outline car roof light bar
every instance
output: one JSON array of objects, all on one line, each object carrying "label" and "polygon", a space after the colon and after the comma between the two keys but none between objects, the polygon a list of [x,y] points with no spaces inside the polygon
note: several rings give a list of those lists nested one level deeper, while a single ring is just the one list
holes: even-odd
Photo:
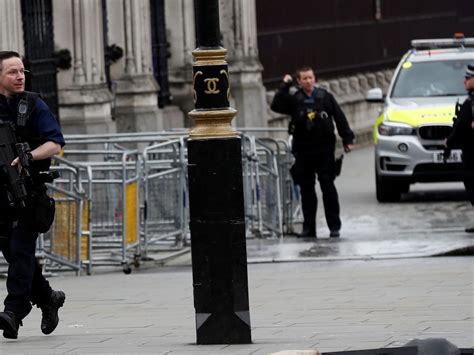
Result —
[{"label": "car roof light bar", "polygon": [[474,47],[474,38],[447,38],[443,39],[420,39],[412,40],[411,43],[412,48],[420,50],[423,49],[432,49],[447,48],[470,47]]}]

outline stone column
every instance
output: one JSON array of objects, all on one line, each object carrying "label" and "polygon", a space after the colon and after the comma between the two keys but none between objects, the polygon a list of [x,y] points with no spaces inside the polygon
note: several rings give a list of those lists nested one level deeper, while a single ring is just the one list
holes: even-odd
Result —
[{"label": "stone column", "polygon": [[[186,114],[195,107],[191,99],[193,90],[192,79],[192,71],[193,61],[192,50],[196,49],[195,36],[194,0],[174,0],[172,1],[165,1],[165,9],[167,33],[171,56],[168,63],[170,88],[173,98],[173,104],[178,106],[181,111]],[[185,125],[189,126],[191,122],[185,121]]]},{"label": "stone column", "polygon": [[59,72],[58,78],[60,114],[63,133],[104,133],[115,132],[115,125],[112,119],[111,110],[113,98],[105,83],[104,62],[102,12],[100,0],[53,0],[55,39],[56,47],[70,49],[72,56],[72,68],[67,71]]},{"label": "stone column", "polygon": [[[161,113],[158,109],[158,102],[157,95],[158,87],[153,75],[152,68],[150,11],[149,0],[121,0],[123,16],[121,25],[124,36],[122,46],[124,50],[124,70],[115,82],[115,91],[116,97],[114,115],[119,133],[120,132],[157,131],[163,128]],[[117,6],[119,1],[108,2],[112,6]]]},{"label": "stone column", "polygon": [[229,64],[230,77],[232,84],[232,91],[236,109],[240,112],[236,120],[237,127],[266,127],[268,118],[266,100],[266,91],[262,83],[261,73],[263,69],[258,57],[255,0],[219,0],[221,11],[221,27],[223,36],[224,46],[230,49],[228,58]]},{"label": "stone column", "polygon": [[22,26],[20,1],[14,0],[0,0],[0,7],[3,9],[0,12],[0,50],[11,50],[16,51],[23,55],[24,51],[24,47]]}]

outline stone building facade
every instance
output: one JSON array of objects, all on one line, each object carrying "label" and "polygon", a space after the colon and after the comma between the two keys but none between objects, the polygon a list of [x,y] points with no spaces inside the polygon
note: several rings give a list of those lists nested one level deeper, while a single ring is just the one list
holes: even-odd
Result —
[{"label": "stone building facade", "polygon": [[[0,38],[0,50],[16,50],[27,58],[33,58],[32,49],[25,42],[26,34],[33,34],[33,38],[51,37],[55,52],[40,55],[54,57],[61,53],[70,55],[70,65],[56,69],[58,112],[63,130],[67,133],[102,133],[152,131],[188,126],[187,112],[193,109],[192,94],[192,52],[195,48],[194,1],[187,0],[0,0]],[[262,66],[258,58],[256,27],[255,0],[220,0],[223,44],[228,50],[233,99],[232,104],[239,112],[236,122],[237,126],[266,126],[268,117],[265,99],[266,92],[261,79]],[[155,62],[160,50],[168,55],[166,74],[172,101],[166,107],[159,107],[158,102],[159,85],[157,81]],[[156,47],[152,34],[153,23],[160,15],[164,17],[168,46]],[[52,33],[33,27],[33,23],[51,25]],[[112,59],[109,52],[113,49],[119,54]],[[41,62],[41,58],[32,64]]]}]

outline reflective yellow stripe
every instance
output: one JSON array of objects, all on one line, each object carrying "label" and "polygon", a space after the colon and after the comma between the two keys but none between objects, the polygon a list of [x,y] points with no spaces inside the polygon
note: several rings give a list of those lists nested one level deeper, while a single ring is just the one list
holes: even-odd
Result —
[{"label": "reflective yellow stripe", "polygon": [[453,122],[454,111],[455,105],[451,105],[447,106],[442,106],[431,108],[402,109],[404,110],[391,108],[387,109],[386,113],[381,114],[377,119],[374,125],[374,143],[377,143],[378,137],[378,127],[384,120],[388,122],[398,122],[408,124],[414,127],[426,124],[436,124],[440,123],[445,124],[452,124]]},{"label": "reflective yellow stripe", "polygon": [[415,127],[421,125],[425,124],[438,123],[445,123],[452,124],[452,120],[454,115],[454,105],[450,105],[448,106],[444,106],[432,108],[426,108],[406,109],[402,110],[392,109],[388,109],[386,114],[389,122],[399,122],[408,124]]},{"label": "reflective yellow stripe", "polygon": [[375,122],[374,127],[373,136],[375,145],[376,143],[377,145],[378,137],[378,126],[383,122],[384,114],[382,113],[377,119]]}]

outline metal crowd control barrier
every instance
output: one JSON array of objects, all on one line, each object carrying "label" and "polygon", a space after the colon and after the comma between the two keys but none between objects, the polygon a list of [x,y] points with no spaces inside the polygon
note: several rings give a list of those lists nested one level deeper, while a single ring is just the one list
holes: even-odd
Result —
[{"label": "metal crowd control barrier", "polygon": [[84,150],[84,154],[92,148],[128,150],[130,146],[139,146],[142,151],[143,173],[141,177],[140,202],[140,237],[142,257],[146,256],[151,247],[152,251],[163,250],[172,251],[181,249],[187,245],[188,230],[187,187],[186,150],[185,145],[186,132],[160,132],[94,135],[75,135],[66,137],[69,146],[79,146]]},{"label": "metal crowd control barrier", "polygon": [[[141,229],[144,245],[143,249],[145,253],[150,245],[163,245],[167,243],[176,248],[186,242],[185,236],[187,232],[182,225],[187,226],[187,217],[186,200],[187,194],[185,161],[186,157],[185,141],[187,137],[185,130],[170,132],[149,132],[124,134],[84,135],[67,136],[68,143],[92,146],[99,144],[103,147],[119,147],[118,144],[149,144],[143,151],[144,171],[143,185],[145,190],[143,199],[144,219],[141,223]],[[256,138],[249,133],[257,133],[261,136],[269,132],[283,133],[285,129],[252,128],[242,130],[248,133],[241,133],[243,153],[244,191],[246,203],[246,213],[249,235],[271,236],[280,236],[284,233],[292,233],[292,214],[294,207],[292,182],[289,177],[290,151],[285,141],[268,138]],[[182,185],[181,189],[163,189],[166,184]],[[151,154],[152,149],[167,150],[164,154]],[[181,147],[177,147],[178,142],[166,143],[175,140],[181,140]],[[181,208],[176,204],[177,199],[182,201]],[[164,214],[173,211],[174,217]],[[171,198],[169,191],[174,192]],[[160,197],[160,193],[167,194]],[[175,174],[173,183],[172,174]]]},{"label": "metal crowd control barrier", "polygon": [[[46,268],[71,268],[78,273],[84,268],[91,273],[94,266],[121,265],[126,273],[131,271],[130,264],[138,265],[143,257],[149,252],[165,250],[179,250],[189,244],[186,131],[156,132],[66,136],[67,146],[65,158],[55,158],[57,165],[54,169],[61,171],[62,177],[50,185],[57,202],[56,220],[51,231],[40,238],[38,244],[38,255],[44,259]],[[241,134],[242,148],[245,213],[248,237],[282,236],[293,232],[293,223],[299,207],[298,195],[289,173],[292,161],[289,145],[285,140],[264,137],[268,129],[245,129]],[[259,138],[252,136],[251,132],[259,133]],[[140,147],[141,152],[131,147]],[[284,129],[273,129],[281,133]]]},{"label": "metal crowd control barrier", "polygon": [[146,253],[151,245],[156,246],[166,245],[180,249],[186,244],[186,237],[188,233],[187,196],[187,170],[185,154],[185,144],[184,137],[178,138],[146,147],[143,152],[144,162],[144,219],[143,223],[144,235],[144,252]]},{"label": "metal crowd control barrier", "polygon": [[81,161],[81,165],[87,167],[88,174],[82,177],[83,181],[87,183],[87,188],[86,192],[90,199],[89,212],[91,235],[91,254],[89,263],[91,268],[95,266],[121,265],[125,273],[131,273],[130,263],[138,266],[140,261],[139,218],[140,211],[139,204],[139,195],[141,179],[141,155],[138,151],[108,150],[65,150],[65,157],[74,157],[87,156],[102,159],[89,161]]},{"label": "metal crowd control barrier", "polygon": [[56,202],[56,210],[55,219],[50,230],[38,238],[36,256],[43,261],[45,269],[50,270],[69,268],[76,271],[78,275],[84,267],[90,275],[90,246],[89,201],[86,194],[81,176],[83,171],[88,172],[83,167],[59,157],[53,157],[51,170],[59,172],[60,177],[52,183],[47,185]]},{"label": "metal crowd control barrier", "polygon": [[293,234],[293,214],[292,212],[299,203],[299,201],[295,199],[294,184],[290,173],[290,169],[293,163],[290,146],[288,142],[282,139],[262,138],[257,138],[257,142],[265,146],[271,151],[276,162],[277,172],[279,184],[280,202],[280,206],[282,222],[283,234]]},{"label": "metal crowd control barrier", "polygon": [[277,142],[269,139],[266,141],[250,136],[242,135],[243,157],[244,191],[245,207],[247,223],[247,228],[253,234],[260,236],[264,236],[270,233],[273,236],[283,236],[283,227],[281,203],[281,190],[277,159],[277,153],[266,143],[273,142],[278,146]]}]

